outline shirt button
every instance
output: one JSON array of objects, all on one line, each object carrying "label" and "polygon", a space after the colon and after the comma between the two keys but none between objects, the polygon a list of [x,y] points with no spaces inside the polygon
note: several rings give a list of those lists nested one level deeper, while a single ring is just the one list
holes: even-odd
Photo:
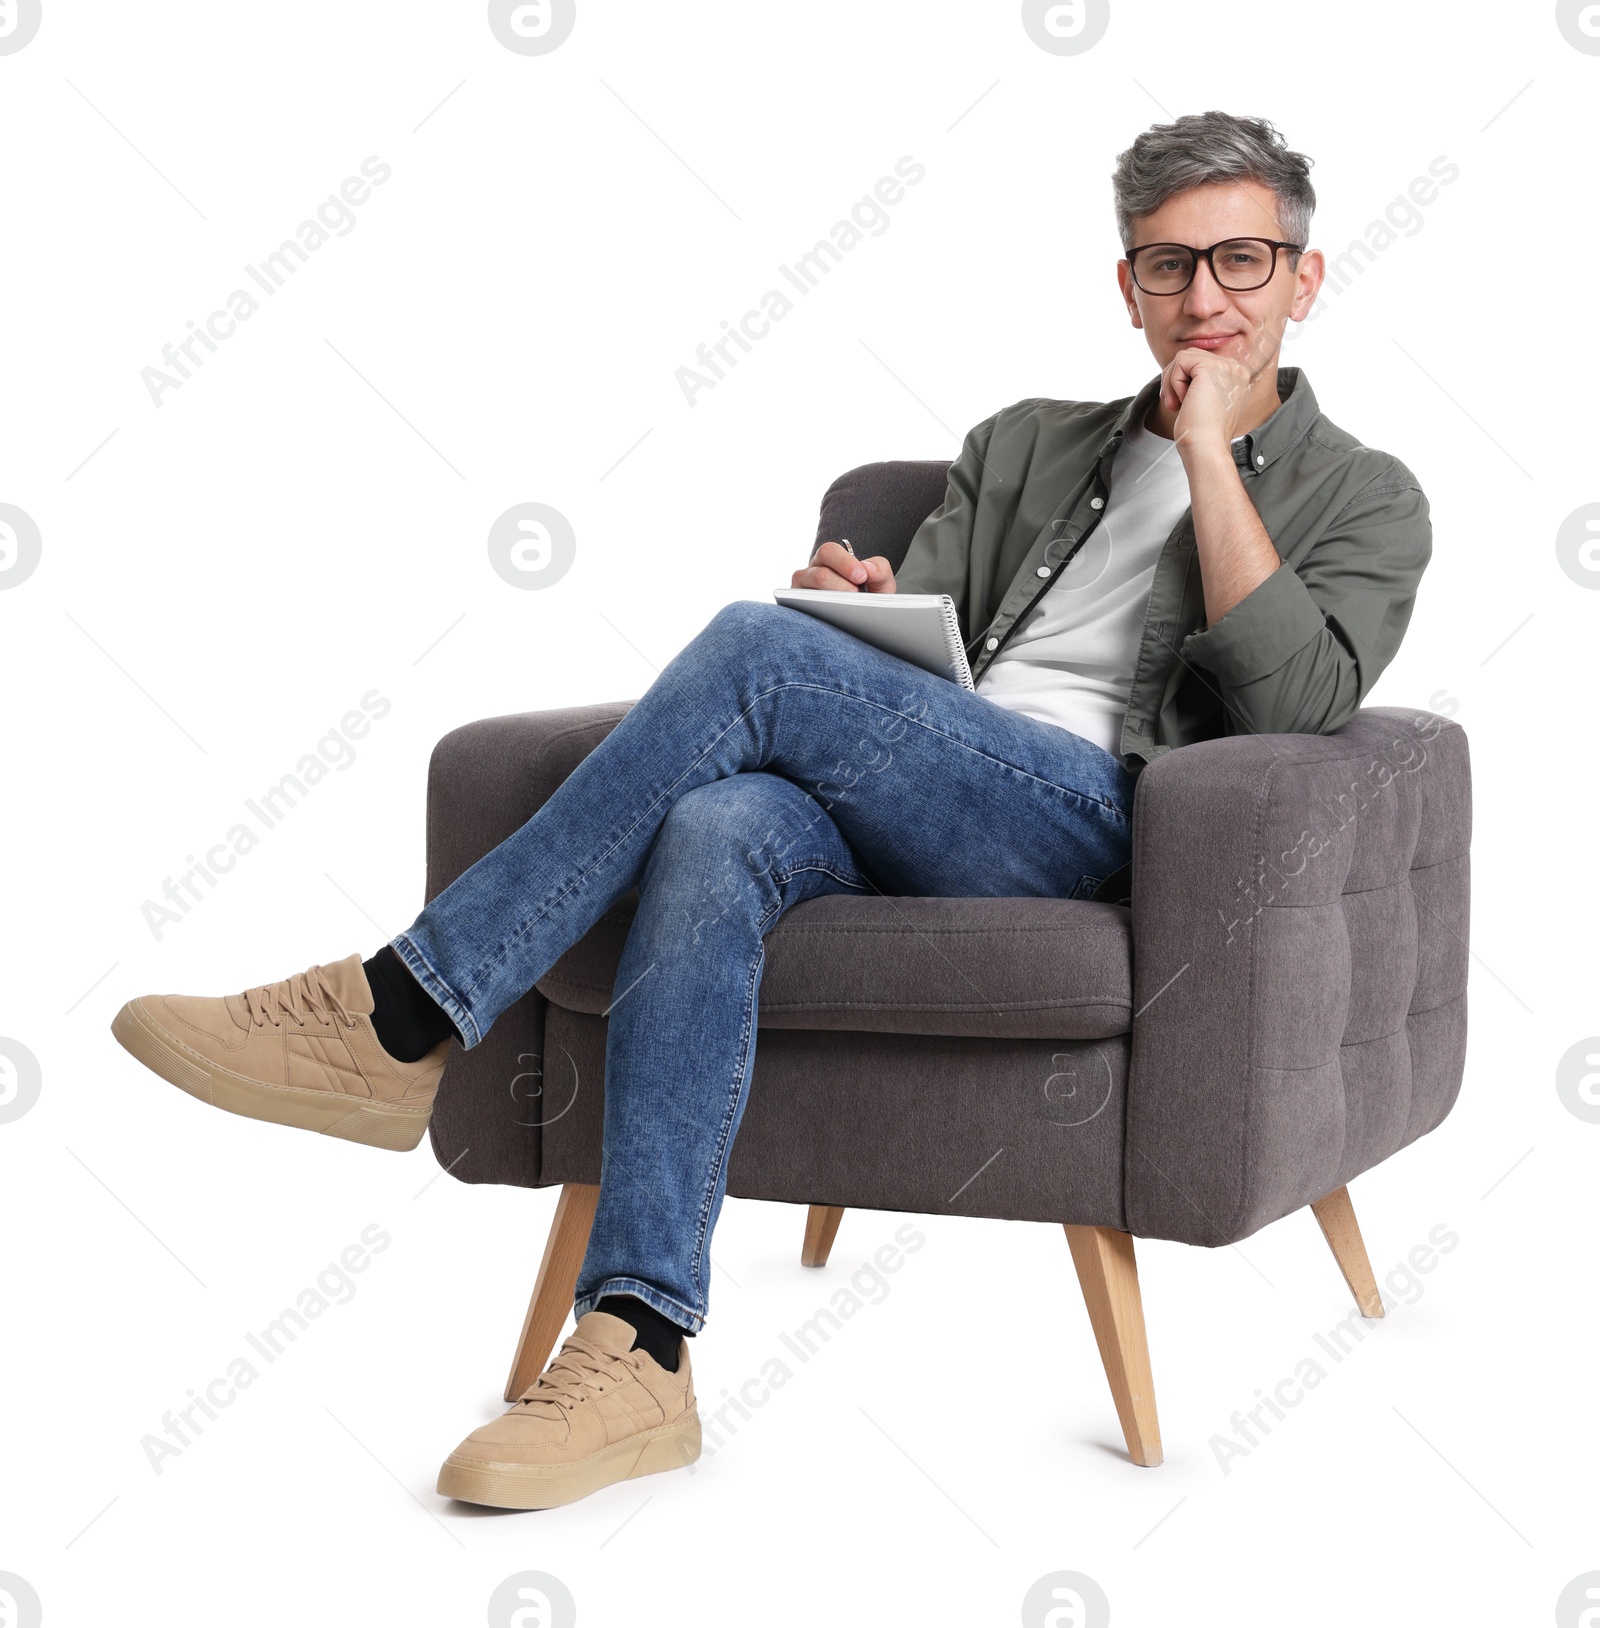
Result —
[{"label": "shirt button", "polygon": [[991,636],[986,642],[986,650],[993,651],[998,647],[999,639]]},{"label": "shirt button", "polygon": [[1098,510],[1104,506],[1104,499],[1097,496],[1091,500],[1091,508]]},{"label": "shirt button", "polygon": [[1048,566],[1042,566],[1036,569],[1036,575],[1041,578],[1048,578],[1051,574],[1051,568]]},{"label": "shirt button", "polygon": [[1263,466],[1265,461],[1264,455],[1258,455],[1256,458],[1256,463],[1258,467]]}]

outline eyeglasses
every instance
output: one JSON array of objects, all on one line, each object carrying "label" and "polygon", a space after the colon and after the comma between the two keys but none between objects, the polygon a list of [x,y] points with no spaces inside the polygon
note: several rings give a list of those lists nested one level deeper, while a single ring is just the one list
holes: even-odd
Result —
[{"label": "eyeglasses", "polygon": [[1203,248],[1174,244],[1143,245],[1128,252],[1134,282],[1144,292],[1155,295],[1181,294],[1192,282],[1199,259],[1205,259],[1217,284],[1228,291],[1241,292],[1263,287],[1274,275],[1279,250],[1302,253],[1303,245],[1258,238],[1234,238]]}]

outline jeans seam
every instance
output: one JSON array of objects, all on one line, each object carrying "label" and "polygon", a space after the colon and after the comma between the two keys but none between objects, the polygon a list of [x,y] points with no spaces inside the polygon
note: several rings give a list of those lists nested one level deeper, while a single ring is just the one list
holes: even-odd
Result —
[{"label": "jeans seam", "polygon": [[479,1043],[482,1037],[471,1011],[460,999],[405,932],[390,940],[390,945],[422,986],[427,994],[438,1003],[460,1032],[465,1050]]},{"label": "jeans seam", "polygon": [[690,1320],[690,1326],[695,1333],[704,1327],[706,1317],[655,1286],[635,1277],[613,1274],[603,1279],[594,1288],[575,1296],[574,1311],[579,1316],[595,1308],[595,1304],[607,1294],[621,1294],[640,1299],[671,1320],[676,1321],[675,1313]]},{"label": "jeans seam", "polygon": [[718,1178],[724,1172],[736,1109],[746,1078],[753,1066],[752,1053],[755,1031],[755,988],[764,959],[764,948],[761,942],[769,925],[781,912],[781,900],[764,912],[756,927],[757,948],[749,967],[744,1001],[736,1086],[729,1092],[702,1198],[694,1248],[694,1281],[697,1294],[703,1307],[708,1299],[705,1270],[710,1219]]},{"label": "jeans seam", "polygon": [[845,876],[825,862],[798,864],[778,877],[776,872],[767,873],[775,876],[781,885],[801,874],[816,873],[825,874],[844,885],[863,891],[867,888],[866,882],[858,877]]}]

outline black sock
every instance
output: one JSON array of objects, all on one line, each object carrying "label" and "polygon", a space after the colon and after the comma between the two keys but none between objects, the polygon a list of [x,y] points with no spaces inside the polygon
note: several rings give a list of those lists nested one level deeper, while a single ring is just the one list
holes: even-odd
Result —
[{"label": "black sock", "polygon": [[597,1302],[593,1309],[618,1317],[631,1325],[635,1333],[634,1348],[644,1349],[665,1371],[676,1372],[679,1366],[680,1338],[693,1337],[692,1332],[674,1323],[646,1302],[630,1295],[605,1295]]},{"label": "black sock", "polygon": [[458,1033],[450,1019],[418,982],[392,948],[386,945],[362,965],[376,1004],[370,1019],[380,1044],[391,1057],[403,1063],[417,1062],[441,1041]]}]

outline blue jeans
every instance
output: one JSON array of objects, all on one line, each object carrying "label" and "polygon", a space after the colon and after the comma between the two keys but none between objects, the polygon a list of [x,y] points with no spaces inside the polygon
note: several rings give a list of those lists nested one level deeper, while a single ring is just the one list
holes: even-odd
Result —
[{"label": "blue jeans", "polygon": [[708,1251],[753,1064],[764,935],[792,904],[836,891],[913,896],[1084,896],[1130,857],[1133,780],[1113,756],[1068,731],[1009,711],[790,608],[740,601],[721,610],[529,821],[434,898],[392,946],[471,1046],[629,888],[641,893],[614,987],[607,1040],[601,1194],[576,1293],[579,1315],[605,1294],[634,1294],[686,1329],[703,1327],[708,1305]]}]

